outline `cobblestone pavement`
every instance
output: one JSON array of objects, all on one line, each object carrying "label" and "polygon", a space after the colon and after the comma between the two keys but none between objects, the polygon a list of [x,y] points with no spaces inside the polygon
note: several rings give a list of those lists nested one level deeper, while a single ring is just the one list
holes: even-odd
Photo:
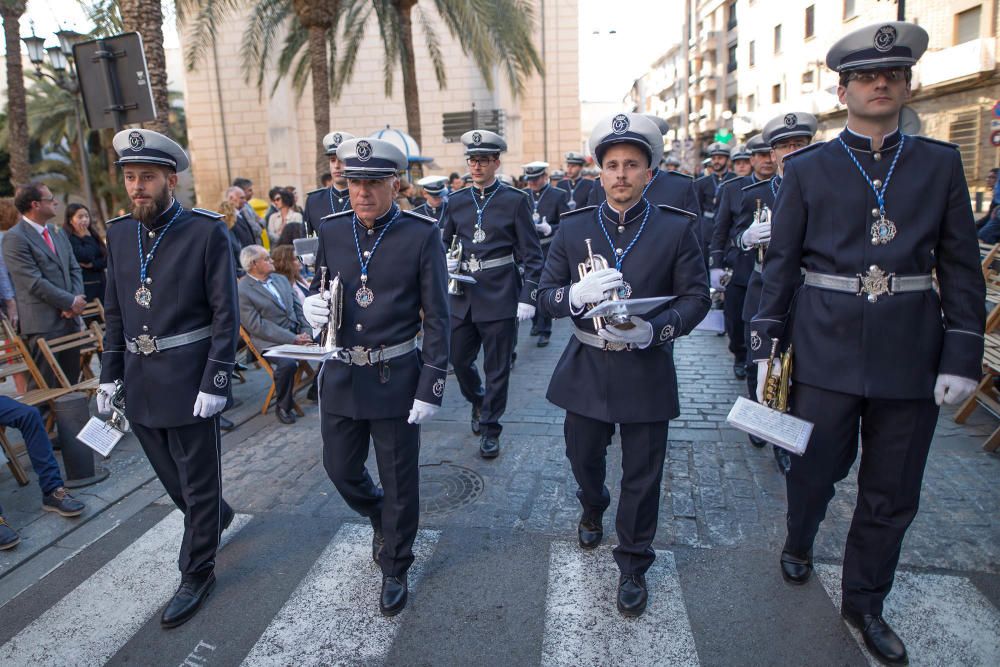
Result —
[{"label": "cobblestone pavement", "polygon": [[[459,527],[501,529],[564,537],[573,535],[579,512],[575,483],[564,455],[561,410],[544,400],[548,379],[567,341],[568,327],[557,321],[550,347],[539,349],[523,327],[504,425],[501,458],[492,462],[478,458],[478,439],[468,431],[469,408],[450,377],[442,410],[422,433],[422,527]],[[657,549],[674,545],[707,548],[752,548],[777,552],[783,542],[784,484],[768,449],[754,449],[743,434],[725,425],[725,417],[736,396],[745,390],[744,382],[733,379],[725,338],[704,331],[677,342],[675,353],[683,414],[671,423],[668,463],[663,482]],[[978,410],[965,426],[954,424],[949,409],[943,411],[926,471],[921,510],[904,543],[901,566],[997,573],[1000,550],[997,511],[1000,507],[1000,457],[982,452],[979,445],[994,427],[994,418]],[[280,425],[270,416],[253,420],[243,428],[253,432],[244,440],[230,439],[224,457],[224,486],[228,500],[242,512],[292,514],[345,519],[353,517],[327,478],[321,463],[321,445],[316,404],[305,404],[306,416],[293,427]],[[818,560],[839,561],[855,500],[856,468],[839,487],[814,549]],[[609,485],[615,510],[620,463],[618,439],[609,450]],[[368,465],[376,476],[373,456]]]}]

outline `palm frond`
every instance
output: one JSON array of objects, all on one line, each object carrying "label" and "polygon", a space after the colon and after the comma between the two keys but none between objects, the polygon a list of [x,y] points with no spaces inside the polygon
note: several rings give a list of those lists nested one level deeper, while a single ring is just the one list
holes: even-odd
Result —
[{"label": "palm frond", "polygon": [[241,66],[245,82],[254,84],[257,88],[260,96],[262,96],[268,67],[271,63],[271,53],[277,35],[281,29],[287,25],[287,20],[292,11],[290,0],[261,0],[254,7],[249,24],[244,32],[241,49]]},{"label": "palm frond", "polygon": [[304,68],[308,73],[308,50],[306,46],[308,42],[308,32],[294,16],[289,23],[289,29],[285,39],[284,45],[278,59],[275,81],[270,94],[273,96],[281,80],[292,73],[293,87],[300,96],[305,87],[305,81],[300,79],[296,73]]},{"label": "palm frond", "polygon": [[190,30],[188,38],[188,47],[185,54],[185,63],[188,70],[194,70],[203,57],[208,45],[215,41],[217,34],[217,29],[221,22],[241,9],[244,5],[238,0],[176,0],[176,10],[179,20],[186,21],[190,16]]},{"label": "palm frond", "polygon": [[344,47],[340,50],[343,55],[337,67],[336,86],[331,88],[331,99],[337,101],[343,89],[352,80],[355,66],[360,50],[360,46],[364,36],[365,27],[373,9],[372,4],[366,0],[346,0],[342,6],[344,13],[342,35],[340,41]]},{"label": "palm frond", "polygon": [[94,27],[89,34],[94,37],[102,37],[114,35],[124,32],[124,27],[119,6],[117,0],[97,0],[90,2],[83,0],[77,0],[80,6]]},{"label": "palm frond", "polygon": [[385,95],[392,98],[394,79],[394,74],[398,59],[400,45],[398,13],[390,0],[371,0],[377,16],[381,40],[384,47],[383,56],[383,70]]},{"label": "palm frond", "polygon": [[440,89],[446,88],[447,82],[445,65],[440,40],[436,32],[427,15],[419,5],[417,5],[417,18],[422,30],[424,34],[425,42],[434,70],[437,82]]}]

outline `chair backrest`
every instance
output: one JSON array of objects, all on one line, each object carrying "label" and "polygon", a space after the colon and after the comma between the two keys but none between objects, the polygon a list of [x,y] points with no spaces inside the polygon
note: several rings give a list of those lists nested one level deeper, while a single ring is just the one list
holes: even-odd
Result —
[{"label": "chair backrest", "polygon": [[74,384],[78,382],[80,378],[74,378],[70,381],[56,359],[55,354],[64,351],[74,349],[82,350],[86,348],[92,348],[101,344],[101,340],[93,328],[88,328],[81,331],[59,337],[46,340],[39,338],[37,344],[58,381],[63,388],[72,388]]},{"label": "chair backrest", "polygon": [[0,323],[0,333],[3,337],[0,341],[0,380],[21,373],[28,373],[39,388],[45,389],[49,388],[32,358],[24,341],[14,331],[9,321],[4,317]]},{"label": "chair backrest", "polygon": [[273,371],[269,362],[255,347],[252,342],[249,334],[241,324],[240,329],[240,335],[250,352],[258,363],[271,375],[273,375]]},{"label": "chair backrest", "polygon": [[100,299],[96,298],[85,305],[84,309],[81,314],[84,319],[93,318],[101,323],[105,323],[105,313],[103,305]]}]

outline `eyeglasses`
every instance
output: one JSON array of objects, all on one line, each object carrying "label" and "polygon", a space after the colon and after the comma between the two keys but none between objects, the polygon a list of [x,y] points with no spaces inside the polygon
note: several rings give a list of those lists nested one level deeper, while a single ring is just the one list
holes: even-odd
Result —
[{"label": "eyeglasses", "polygon": [[38,200],[38,201],[45,202],[53,202],[57,200],[54,196],[50,196],[48,197],[43,197]]},{"label": "eyeglasses", "polygon": [[467,165],[471,166],[475,166],[482,167],[489,166],[493,161],[493,157],[481,158],[475,158],[471,157],[466,159]]},{"label": "eyeglasses", "polygon": [[889,68],[850,72],[847,77],[848,81],[856,80],[865,83],[874,83],[880,75],[884,77],[889,81],[894,82],[904,80],[906,75],[905,68]]}]

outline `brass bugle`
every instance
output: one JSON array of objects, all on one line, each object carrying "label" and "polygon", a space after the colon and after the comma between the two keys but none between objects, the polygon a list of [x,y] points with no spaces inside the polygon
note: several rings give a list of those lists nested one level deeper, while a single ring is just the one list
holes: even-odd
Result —
[{"label": "brass bugle", "polygon": [[[456,259],[461,262],[463,251],[463,245],[456,233],[452,239],[449,250],[447,254],[448,259]],[[464,291],[460,282],[453,278],[449,278],[448,283],[448,295],[462,295]],[[458,274],[462,268],[459,266],[455,273]]]}]

